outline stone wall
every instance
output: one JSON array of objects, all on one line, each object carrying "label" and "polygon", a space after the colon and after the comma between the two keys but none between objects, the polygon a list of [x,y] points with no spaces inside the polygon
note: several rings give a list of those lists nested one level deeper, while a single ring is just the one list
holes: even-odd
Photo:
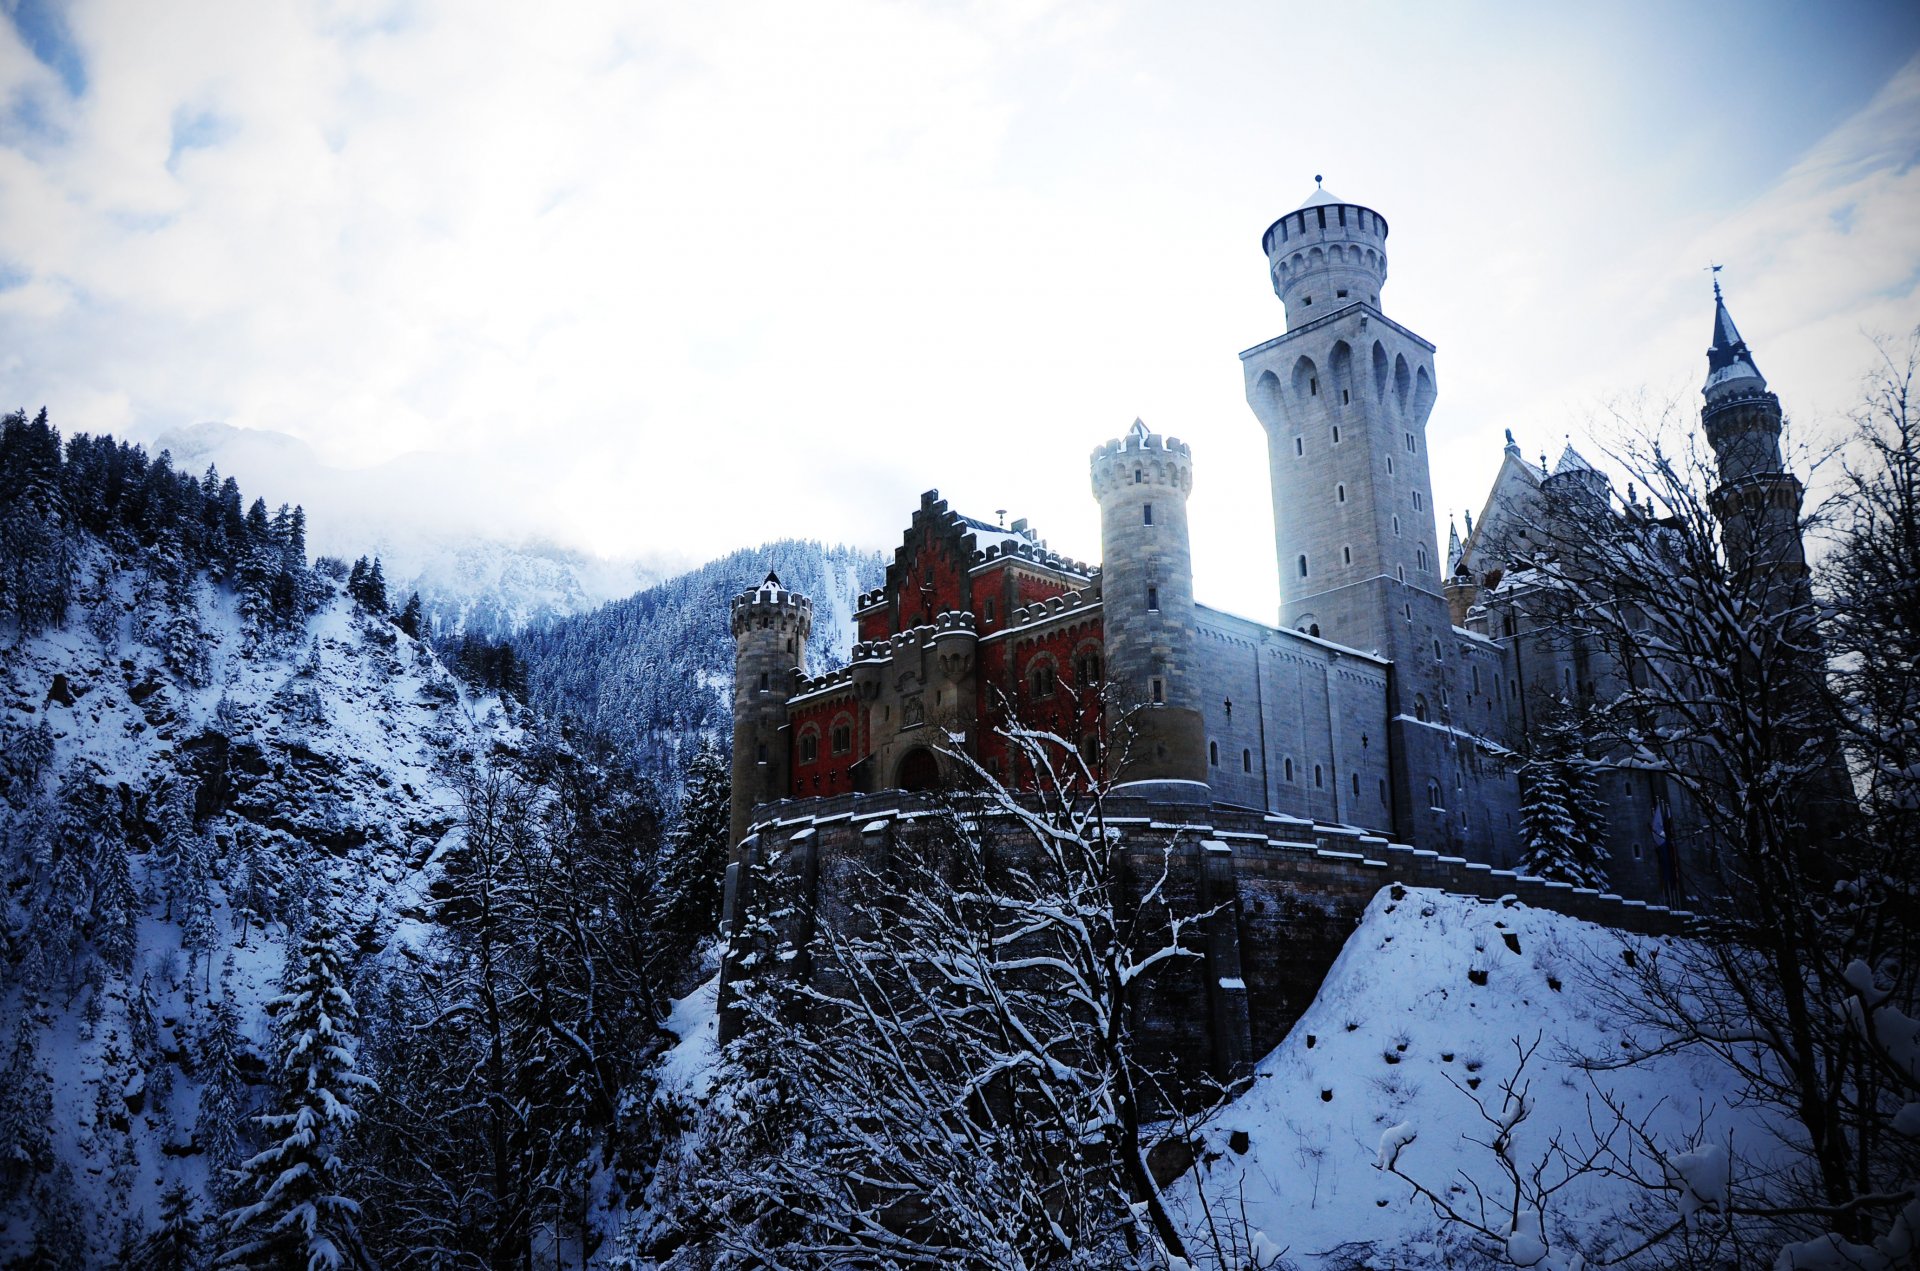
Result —
[{"label": "stone wall", "polygon": [[[1156,887],[1179,914],[1210,914],[1190,946],[1201,956],[1173,961],[1143,982],[1134,1006],[1133,1033],[1146,1059],[1188,1083],[1236,1080],[1280,1040],[1303,1013],[1373,897],[1384,886],[1430,887],[1501,903],[1522,902],[1643,935],[1685,931],[1690,914],[1534,878],[1404,845],[1353,828],[1230,808],[1178,806],[1113,795],[1105,803],[1106,822],[1120,830],[1125,851],[1123,889],[1131,906]],[[851,897],[868,895],[872,876],[885,876],[899,855],[936,853],[945,807],[932,797],[889,792],[775,803],[758,808],[752,833],[728,876],[726,927],[732,934],[755,901],[746,883],[753,862],[765,863],[784,885],[778,905],[783,932],[801,951],[791,964],[796,974],[811,974],[804,947],[815,924],[845,921]],[[1011,821],[973,810],[966,813],[974,831],[1014,859],[1024,838]],[[722,1036],[731,1036],[738,1022],[723,1012]],[[1148,945],[1156,932],[1144,929],[1138,939]]]}]

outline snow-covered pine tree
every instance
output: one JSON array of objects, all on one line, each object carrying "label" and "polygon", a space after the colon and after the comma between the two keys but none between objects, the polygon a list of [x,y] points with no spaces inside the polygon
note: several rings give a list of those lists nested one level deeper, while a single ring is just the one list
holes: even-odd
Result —
[{"label": "snow-covered pine tree", "polygon": [[717,932],[728,852],[728,824],[731,786],[728,764],[717,745],[705,740],[687,766],[680,812],[661,865],[656,931],[666,946],[684,955]]},{"label": "snow-covered pine tree", "polygon": [[52,1097],[47,1077],[39,1059],[36,1029],[28,1017],[19,1021],[4,1071],[0,1071],[0,1181],[7,1192],[24,1185],[53,1165],[50,1124]]},{"label": "snow-covered pine tree", "polygon": [[424,626],[424,620],[422,603],[419,593],[414,591],[395,620],[396,626],[406,634],[417,639],[421,637]]},{"label": "snow-covered pine tree", "polygon": [[110,969],[123,975],[131,970],[137,943],[137,924],[142,908],[138,892],[133,883],[125,842],[118,833],[109,833],[103,837],[96,861],[97,878],[93,906],[93,933],[95,950]]},{"label": "snow-covered pine tree", "polygon": [[131,1267],[135,1271],[196,1271],[201,1265],[201,1219],[195,1211],[194,1197],[184,1184],[176,1182],[163,1192],[161,1198],[160,1226],[135,1247]]},{"label": "snow-covered pine tree", "polygon": [[220,1257],[220,1265],[256,1267],[291,1263],[316,1271],[369,1265],[356,1231],[359,1204],[344,1193],[347,1170],[339,1152],[358,1115],[352,1101],[374,1084],[355,1069],[354,1002],[347,988],[344,949],[330,914],[323,907],[314,913],[290,965],[283,993],[268,1004],[278,1017],[282,1081],[280,1111],[255,1118],[265,1132],[280,1137],[236,1170],[236,1192],[244,1199],[222,1217],[231,1243]]},{"label": "snow-covered pine tree", "polygon": [[1531,757],[1520,767],[1522,827],[1522,857],[1519,871],[1524,875],[1601,889],[1606,886],[1604,832],[1599,805],[1599,793],[1566,702],[1545,709]]},{"label": "snow-covered pine tree", "polygon": [[212,1003],[201,1035],[198,1068],[201,1083],[195,1138],[209,1160],[211,1188],[217,1197],[225,1192],[225,1171],[237,1154],[245,1102],[245,1084],[238,1067],[242,1041],[239,1030],[239,1012],[230,988],[231,964],[230,959],[221,996]]}]

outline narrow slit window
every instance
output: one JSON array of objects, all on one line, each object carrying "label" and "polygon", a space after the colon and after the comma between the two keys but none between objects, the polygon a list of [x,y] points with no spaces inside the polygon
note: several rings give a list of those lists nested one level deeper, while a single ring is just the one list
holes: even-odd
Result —
[{"label": "narrow slit window", "polygon": [[1143,505],[1143,524],[1149,526],[1154,524],[1153,504],[1148,503]]},{"label": "narrow slit window", "polygon": [[1159,599],[1157,586],[1149,586],[1147,589],[1147,610],[1156,612],[1159,608]]},{"label": "narrow slit window", "polygon": [[1295,444],[1296,456],[1301,456],[1304,452],[1303,438],[1295,437]]},{"label": "narrow slit window", "polygon": [[1298,555],[1297,565],[1299,576],[1303,578],[1308,577],[1308,557],[1304,554]]}]

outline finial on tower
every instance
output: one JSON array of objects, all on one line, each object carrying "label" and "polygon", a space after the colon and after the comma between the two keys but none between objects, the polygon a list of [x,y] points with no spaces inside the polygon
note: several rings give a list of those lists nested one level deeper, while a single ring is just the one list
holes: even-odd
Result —
[{"label": "finial on tower", "polygon": [[1315,174],[1315,180],[1317,188],[1321,187],[1323,180],[1323,174]]},{"label": "finial on tower", "polygon": [[1718,276],[1723,266],[1719,264],[1710,263],[1707,267],[1711,274],[1714,293],[1717,302],[1722,299],[1722,294]]}]

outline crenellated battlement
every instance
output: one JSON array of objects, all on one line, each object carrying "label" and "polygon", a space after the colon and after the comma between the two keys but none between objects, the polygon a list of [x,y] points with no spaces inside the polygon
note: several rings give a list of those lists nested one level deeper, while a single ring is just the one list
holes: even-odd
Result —
[{"label": "crenellated battlement", "polygon": [[1011,615],[1010,630],[1045,622],[1064,614],[1073,613],[1099,603],[1099,597],[1091,587],[1045,599],[1032,605],[1017,607]]},{"label": "crenellated battlement", "polygon": [[804,640],[811,630],[812,604],[806,596],[780,588],[769,588],[764,586],[734,598],[730,608],[730,630],[736,638],[753,629],[773,629],[788,631],[798,628],[798,636]]},{"label": "crenellated battlement", "polygon": [[1137,418],[1125,436],[1106,442],[1092,451],[1089,459],[1093,493],[1103,500],[1111,496],[1136,491],[1144,495],[1153,490],[1172,489],[1184,496],[1191,493],[1193,482],[1193,460],[1190,446],[1179,439],[1152,432]]}]

